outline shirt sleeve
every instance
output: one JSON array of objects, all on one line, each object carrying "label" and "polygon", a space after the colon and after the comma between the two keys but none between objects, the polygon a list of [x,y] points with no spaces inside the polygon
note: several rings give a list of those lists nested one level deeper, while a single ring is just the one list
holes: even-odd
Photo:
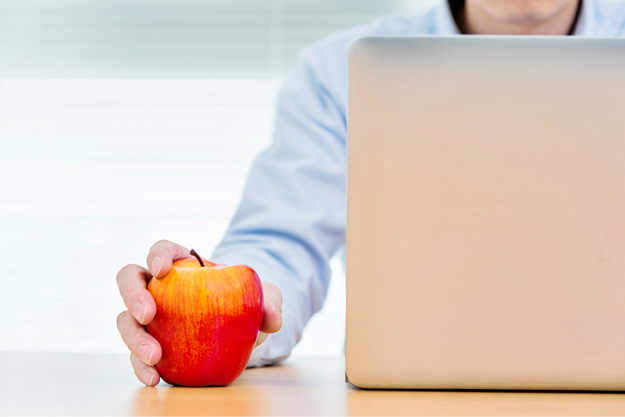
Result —
[{"label": "shirt sleeve", "polygon": [[320,81],[311,58],[304,53],[296,70],[283,86],[278,98],[273,144],[256,159],[249,175],[240,204],[224,237],[212,256],[214,262],[230,264],[247,264],[257,271],[261,280],[276,283],[283,295],[283,328],[271,336],[255,350],[247,366],[261,366],[275,363],[286,358],[301,337],[304,326],[314,313],[320,310],[326,297],[330,276],[329,260],[345,240],[346,214],[346,121],[345,112]]}]

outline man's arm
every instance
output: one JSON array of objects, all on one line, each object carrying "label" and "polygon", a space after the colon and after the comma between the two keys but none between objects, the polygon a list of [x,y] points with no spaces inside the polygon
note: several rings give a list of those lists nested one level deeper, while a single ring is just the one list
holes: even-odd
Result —
[{"label": "man's arm", "polygon": [[294,73],[285,83],[279,96],[273,145],[258,157],[253,166],[239,207],[225,236],[210,259],[217,263],[246,263],[257,271],[261,279],[276,283],[284,298],[282,331],[269,336],[267,341],[253,352],[249,367],[274,363],[287,357],[301,336],[304,326],[313,314],[320,310],[325,299],[330,279],[329,259],[344,242],[346,219],[346,127],[344,111],[320,81],[314,67],[314,61],[304,53],[302,61]]}]

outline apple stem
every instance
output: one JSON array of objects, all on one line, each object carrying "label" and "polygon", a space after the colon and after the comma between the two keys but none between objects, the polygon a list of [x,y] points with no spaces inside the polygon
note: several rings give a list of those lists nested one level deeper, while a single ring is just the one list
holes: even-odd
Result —
[{"label": "apple stem", "polygon": [[204,263],[203,263],[202,259],[198,253],[193,249],[191,249],[190,254],[197,258],[201,266],[201,267],[205,267]]}]

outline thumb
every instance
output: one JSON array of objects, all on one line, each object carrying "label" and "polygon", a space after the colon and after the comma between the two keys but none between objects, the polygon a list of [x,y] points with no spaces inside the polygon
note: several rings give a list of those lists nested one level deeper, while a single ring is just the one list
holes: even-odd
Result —
[{"label": "thumb", "polygon": [[150,272],[154,278],[162,277],[168,273],[172,266],[173,262],[180,259],[191,257],[189,250],[182,246],[166,240],[160,240],[151,247],[148,255],[146,261]]},{"label": "thumb", "polygon": [[280,330],[282,326],[282,307],[283,301],[281,292],[275,284],[268,282],[263,283],[264,306],[264,316],[260,331],[266,333],[274,333]]}]

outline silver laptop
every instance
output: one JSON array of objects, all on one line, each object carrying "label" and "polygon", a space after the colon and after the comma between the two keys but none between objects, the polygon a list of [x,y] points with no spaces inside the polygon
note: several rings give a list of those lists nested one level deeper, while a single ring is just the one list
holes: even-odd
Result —
[{"label": "silver laptop", "polygon": [[346,373],[351,383],[362,388],[444,389],[625,390],[625,40],[558,37],[373,37],[357,40],[350,52],[348,148],[347,302]]}]

